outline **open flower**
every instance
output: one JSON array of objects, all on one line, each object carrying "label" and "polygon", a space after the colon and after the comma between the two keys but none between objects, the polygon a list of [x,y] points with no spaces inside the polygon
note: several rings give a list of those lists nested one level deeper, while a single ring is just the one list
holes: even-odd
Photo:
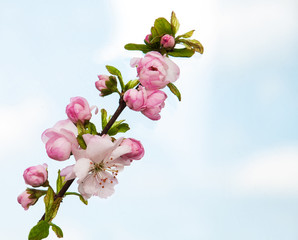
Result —
[{"label": "open flower", "polygon": [[109,135],[102,136],[86,134],[82,136],[87,146],[86,150],[80,149],[75,149],[73,153],[77,163],[73,166],[73,171],[78,178],[78,190],[86,200],[87,199],[94,195],[102,198],[106,198],[113,194],[114,190],[114,187],[118,182],[116,178],[118,171],[123,169],[127,165],[127,161],[121,158],[121,155],[131,152],[131,147],[127,145],[123,146],[119,146],[123,139],[123,138],[113,141]]}]

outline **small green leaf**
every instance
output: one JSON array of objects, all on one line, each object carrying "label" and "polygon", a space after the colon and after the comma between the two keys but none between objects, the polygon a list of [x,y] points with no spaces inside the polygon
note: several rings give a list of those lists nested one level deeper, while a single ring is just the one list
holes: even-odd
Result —
[{"label": "small green leaf", "polygon": [[51,225],[52,229],[55,233],[58,238],[63,238],[63,233],[62,229],[58,226],[52,223],[49,224]]},{"label": "small green leaf", "polygon": [[78,131],[79,136],[80,134],[84,134],[85,133],[85,129],[83,123],[80,121],[79,120],[76,124]]},{"label": "small green leaf", "polygon": [[30,230],[30,232],[28,238],[28,240],[40,240],[46,238],[49,234],[49,227],[50,227],[49,223],[43,220],[39,222]]},{"label": "small green leaf", "polygon": [[178,100],[181,101],[181,95],[178,89],[173,83],[171,83],[167,84],[167,85],[172,93],[177,96]]},{"label": "small green leaf", "polygon": [[130,44],[126,44],[124,48],[127,50],[139,50],[143,52],[144,53],[146,53],[152,50],[150,47],[144,44],[138,44],[128,43]]},{"label": "small green leaf", "polygon": [[88,123],[86,126],[86,130],[87,129],[86,133],[89,133],[93,135],[96,135],[97,133],[96,127],[93,123],[89,122]]},{"label": "small green leaf", "polygon": [[114,75],[122,79],[122,76],[120,71],[116,68],[112,66],[106,65],[106,68],[110,74]]},{"label": "small green leaf", "polygon": [[154,25],[155,28],[159,36],[166,35],[164,34],[168,34],[172,35],[173,34],[171,24],[164,18],[159,18],[155,20]]},{"label": "small green leaf", "polygon": [[128,124],[127,123],[123,123],[119,125],[118,128],[118,132],[120,132],[124,133],[128,131],[129,129],[130,131],[130,128]]},{"label": "small green leaf", "polygon": [[82,202],[86,205],[88,205],[88,200],[85,200],[81,194],[74,192],[66,192],[65,195],[74,195],[79,197]]},{"label": "small green leaf", "polygon": [[137,79],[135,80],[130,80],[125,86],[125,91],[129,90],[127,89],[132,89],[133,88],[139,84],[139,80]]},{"label": "small green leaf", "polygon": [[202,55],[204,51],[204,49],[202,45],[198,40],[192,39],[180,39],[179,41],[183,43],[188,45],[197,52],[201,53]]},{"label": "small green leaf", "polygon": [[111,89],[102,89],[101,92],[100,96],[105,97],[103,96],[107,96],[113,93],[114,91],[109,90]]},{"label": "small green leaf", "polygon": [[104,129],[107,124],[108,120],[107,122],[107,111],[105,109],[101,109],[101,115],[102,127],[102,131]]},{"label": "small green leaf", "polygon": [[180,25],[179,21],[178,20],[174,11],[172,11],[171,18],[171,26],[173,34],[174,35],[178,32]]},{"label": "small green leaf", "polygon": [[188,38],[192,36],[195,30],[192,30],[184,34],[177,36],[176,40],[177,39],[184,38]]},{"label": "small green leaf", "polygon": [[60,170],[58,170],[58,176],[56,182],[56,189],[58,193],[62,188],[64,184],[64,181],[65,177],[62,177],[60,174]]},{"label": "small green leaf", "polygon": [[181,49],[174,49],[173,51],[169,52],[168,51],[168,55],[175,57],[191,57],[195,52],[195,50],[191,49],[183,48]]},{"label": "small green leaf", "polygon": [[[112,66],[106,65],[106,69],[110,72],[109,73],[118,77],[121,87],[122,91],[124,89],[124,85],[122,76],[120,71],[116,68]],[[110,86],[107,85],[108,88],[112,91],[117,91],[117,88],[115,82],[111,78],[110,76],[110,81],[106,82],[106,84],[110,84]]]},{"label": "small green leaf", "polygon": [[158,37],[158,33],[155,27],[151,27],[151,31],[152,39],[156,37]]},{"label": "small green leaf", "polygon": [[126,120],[118,120],[120,121],[116,121],[109,130],[108,133],[108,135],[112,136],[116,135],[119,131],[119,130],[118,128],[121,123],[125,121]]},{"label": "small green leaf", "polygon": [[51,210],[54,200],[54,196],[55,194],[52,188],[50,186],[47,191],[47,193],[45,197],[44,196],[45,210],[45,220],[48,221],[50,220],[52,216],[51,214],[52,214]]},{"label": "small green leaf", "polygon": [[79,144],[82,149],[86,149],[87,147],[87,146],[82,136],[83,135],[78,135],[77,138],[77,140]]}]

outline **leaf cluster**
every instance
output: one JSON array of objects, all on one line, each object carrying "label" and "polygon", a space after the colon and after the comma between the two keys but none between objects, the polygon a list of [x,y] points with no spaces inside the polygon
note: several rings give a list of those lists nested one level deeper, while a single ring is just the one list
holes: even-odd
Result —
[{"label": "leaf cluster", "polygon": [[[169,55],[175,57],[191,57],[196,52],[203,54],[204,49],[202,45],[198,40],[194,39],[189,39],[193,34],[195,30],[191,30],[186,33],[176,36],[176,34],[179,30],[180,24],[174,12],[172,12],[170,22],[166,19],[162,17],[156,19],[153,26],[151,28],[151,35],[148,42],[144,40],[144,44],[138,44],[130,43],[125,45],[125,49],[130,50],[137,50],[141,51],[145,53],[152,51],[157,51],[163,54]],[[165,49],[160,43],[162,37],[167,34],[174,36],[176,45],[180,44],[184,46],[184,48],[179,48]]]}]

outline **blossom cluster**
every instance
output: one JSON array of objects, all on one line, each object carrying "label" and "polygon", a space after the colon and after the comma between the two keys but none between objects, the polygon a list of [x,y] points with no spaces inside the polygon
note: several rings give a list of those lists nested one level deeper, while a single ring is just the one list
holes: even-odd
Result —
[{"label": "blossom cluster", "polygon": [[[115,93],[119,94],[119,105],[113,116],[108,117],[105,109],[101,109],[102,131],[98,132],[95,124],[91,122],[93,114],[99,113],[97,106],[90,106],[87,100],[83,97],[78,96],[70,99],[70,103],[66,107],[67,119],[58,121],[54,126],[45,130],[41,136],[48,157],[57,161],[75,161],[59,171],[56,183],[56,192],[51,185],[48,178],[48,165],[46,164],[29,167],[24,171],[23,176],[25,183],[31,186],[18,196],[17,200],[25,210],[36,203],[40,197],[44,196],[45,208],[45,213],[37,225],[32,228],[29,234],[29,240],[33,239],[37,240],[45,238],[49,234],[45,230],[51,226],[58,237],[63,237],[63,231],[57,226],[51,222],[56,215],[63,198],[67,195],[77,195],[83,203],[87,204],[87,200],[94,195],[105,199],[114,193],[114,188],[118,181],[118,173],[134,161],[139,160],[144,156],[144,148],[140,141],[133,138],[113,137],[119,133],[124,133],[130,129],[129,125],[122,120],[115,121],[126,106],[134,111],[140,112],[151,120],[160,120],[160,111],[164,108],[167,95],[164,90],[166,86],[181,101],[181,94],[173,83],[180,77],[180,68],[168,57],[190,57],[196,52],[203,53],[203,47],[196,39],[186,39],[191,37],[194,30],[175,37],[180,25],[173,11],[170,24],[164,17],[156,19],[150,33],[144,39],[145,45],[139,44],[128,44],[124,46],[128,50],[140,50],[145,54],[143,58],[131,58],[130,67],[136,68],[137,74],[137,79],[128,81],[125,85],[121,72],[116,68],[107,64],[106,68],[111,75],[98,74],[98,79],[94,84],[102,97]],[[66,192],[69,187],[76,178],[78,185],[78,193]],[[183,44],[186,48],[174,48],[178,44]],[[121,89],[117,88],[119,83]],[[48,189],[37,189],[40,187]]]}]

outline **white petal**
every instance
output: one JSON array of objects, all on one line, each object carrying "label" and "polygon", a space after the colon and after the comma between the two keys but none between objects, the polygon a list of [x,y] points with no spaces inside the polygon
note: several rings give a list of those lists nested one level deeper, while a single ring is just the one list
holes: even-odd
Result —
[{"label": "white petal", "polygon": [[88,175],[90,168],[91,167],[93,166],[93,162],[90,159],[86,158],[82,158],[78,160],[77,161],[73,169],[74,172],[77,177],[81,180],[82,180]]},{"label": "white petal", "polygon": [[73,170],[73,169],[75,165],[75,164],[68,166],[62,169],[60,173],[61,176],[65,176],[65,181],[69,181],[68,180],[76,178],[76,176]]}]

